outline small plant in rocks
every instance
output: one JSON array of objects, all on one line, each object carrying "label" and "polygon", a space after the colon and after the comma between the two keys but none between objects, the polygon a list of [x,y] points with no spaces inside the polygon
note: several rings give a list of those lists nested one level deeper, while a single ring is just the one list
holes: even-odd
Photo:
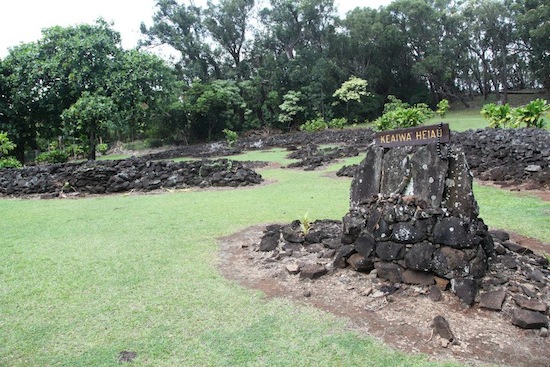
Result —
[{"label": "small plant in rocks", "polygon": [[307,235],[309,232],[313,223],[310,219],[309,217],[309,213],[307,213],[301,218],[300,219],[300,227],[304,235]]}]

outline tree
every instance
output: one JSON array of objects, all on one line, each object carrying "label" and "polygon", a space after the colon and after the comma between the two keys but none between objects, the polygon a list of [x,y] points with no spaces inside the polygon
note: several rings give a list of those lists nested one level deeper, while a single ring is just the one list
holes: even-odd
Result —
[{"label": "tree", "polygon": [[305,108],[299,104],[302,97],[302,93],[298,91],[288,91],[283,97],[284,101],[279,107],[282,112],[280,113],[278,118],[281,123],[286,124],[288,129],[297,119],[300,113],[304,111]]},{"label": "tree", "polygon": [[216,5],[209,0],[208,7],[206,11],[205,24],[213,40],[215,40],[222,49],[229,54],[231,62],[231,68],[238,82],[246,76],[245,69],[242,64],[244,50],[247,42],[247,32],[251,28],[250,19],[250,15],[254,5],[254,0],[220,0]]},{"label": "tree", "polygon": [[350,118],[349,113],[349,105],[350,101],[354,101],[360,103],[363,96],[370,95],[367,91],[368,82],[366,80],[353,76],[351,76],[348,80],[343,83],[341,87],[334,92],[333,96],[341,101],[346,103],[346,114],[348,119]]},{"label": "tree", "polygon": [[535,76],[546,89],[550,92],[550,8],[546,1],[540,0],[521,1],[517,0],[518,8],[518,13],[516,18],[519,35],[526,47],[527,52],[529,55],[529,65]]},{"label": "tree", "polygon": [[210,140],[215,136],[219,136],[225,128],[236,130],[240,130],[238,111],[245,108],[246,106],[240,94],[240,90],[234,81],[224,80],[216,80],[206,84],[196,79],[192,84],[187,91],[183,92],[183,100],[184,108],[187,112],[187,118],[189,122],[192,137],[198,141]]},{"label": "tree", "polygon": [[183,84],[178,80],[174,69],[158,56],[135,50],[129,50],[122,53],[115,61],[112,72],[106,80],[107,89],[105,95],[110,96],[116,105],[119,112],[119,119],[113,119],[109,128],[109,133],[120,140],[132,140],[143,136],[145,132],[157,125],[167,123],[162,119],[169,118],[166,114],[172,104],[177,102]]},{"label": "tree", "polygon": [[116,114],[116,107],[111,98],[99,95],[93,95],[88,92],[84,92],[80,98],[69,108],[63,112],[61,116],[64,124],[64,129],[70,136],[77,137],[87,143],[88,147],[88,160],[95,160],[96,156],[96,147],[97,139],[101,132],[105,131],[110,122]]},{"label": "tree", "polygon": [[36,140],[37,131],[40,127],[36,122],[44,105],[40,97],[40,85],[37,85],[39,69],[39,65],[36,61],[38,57],[38,45],[34,43],[27,43],[12,48],[6,58],[0,62],[0,130],[6,131],[12,138],[16,146],[14,153],[15,157],[23,164],[25,160],[25,148],[30,147],[37,148]]}]

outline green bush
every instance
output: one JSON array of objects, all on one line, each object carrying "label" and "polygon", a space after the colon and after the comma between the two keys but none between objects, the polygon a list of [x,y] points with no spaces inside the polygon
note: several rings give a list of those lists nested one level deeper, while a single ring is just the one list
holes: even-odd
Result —
[{"label": "green bush", "polygon": [[14,157],[4,157],[0,158],[0,169],[3,168],[18,168],[22,167],[21,163]]},{"label": "green bush", "polygon": [[347,119],[345,118],[335,118],[331,120],[327,123],[328,128],[337,129],[343,129],[347,123]]},{"label": "green bush", "polygon": [[65,150],[66,153],[70,156],[74,158],[80,157],[84,156],[85,152],[85,148],[80,145],[76,144],[72,144],[68,146],[67,146]]},{"label": "green bush", "polygon": [[514,117],[519,125],[524,124],[529,128],[543,128],[546,123],[544,119],[545,113],[550,110],[550,106],[547,101],[539,98],[533,101],[522,107],[514,108]]},{"label": "green bush", "polygon": [[483,106],[480,113],[484,117],[489,121],[489,127],[496,128],[518,128],[523,126],[530,128],[541,128],[545,126],[546,122],[544,118],[545,114],[550,110],[550,105],[548,105],[547,101],[539,98],[531,102],[524,106],[515,108],[511,108],[509,104],[498,104],[490,103]]},{"label": "green bush", "polygon": [[224,133],[226,140],[227,143],[229,147],[234,147],[237,141],[239,136],[238,135],[235,131],[226,128],[221,131]]},{"label": "green bush", "polygon": [[386,104],[384,108],[385,113],[375,121],[375,123],[377,130],[381,131],[399,128],[407,128],[421,125],[430,118],[433,117],[434,113],[426,104],[422,103],[417,104],[411,107],[404,107],[408,104],[402,102],[394,97],[393,100]]},{"label": "green bush", "polygon": [[489,121],[489,127],[494,128],[502,128],[513,127],[513,118],[509,104],[500,104],[490,103],[483,106],[480,113],[485,118]]},{"label": "green bush", "polygon": [[437,105],[436,115],[437,115],[442,118],[444,118],[450,107],[449,102],[447,99],[442,99]]},{"label": "green bush", "polygon": [[304,124],[300,125],[300,129],[301,131],[310,132],[314,132],[324,130],[328,128],[328,125],[320,115],[316,118],[311,120],[306,121]]},{"label": "green bush", "polygon": [[3,132],[0,132],[0,168],[17,168],[21,167],[21,164],[15,157],[7,156],[11,150],[15,149],[16,145],[9,139],[7,133]]},{"label": "green bush", "polygon": [[61,150],[52,150],[50,151],[44,152],[39,155],[36,159],[37,162],[42,163],[64,163],[68,161],[69,156],[65,151]]},{"label": "green bush", "polygon": [[99,153],[104,154],[108,151],[109,147],[108,148],[108,144],[104,143],[99,143],[101,144],[97,144],[96,149]]}]

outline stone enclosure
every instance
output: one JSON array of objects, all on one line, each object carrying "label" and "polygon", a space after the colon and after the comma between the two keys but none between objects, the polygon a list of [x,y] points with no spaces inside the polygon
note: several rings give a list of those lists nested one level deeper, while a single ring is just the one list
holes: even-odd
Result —
[{"label": "stone enclosure", "polygon": [[81,163],[58,164],[26,167],[22,169],[6,169],[0,170],[0,195],[14,196],[31,195],[43,195],[42,197],[57,197],[61,194],[101,194],[135,191],[148,191],[160,189],[175,189],[189,187],[218,187],[225,186],[234,187],[258,184],[262,182],[261,175],[241,163],[225,159],[215,160],[203,160],[180,162],[156,161],[149,161],[142,158],[133,158],[125,160],[109,161],[92,161]]}]

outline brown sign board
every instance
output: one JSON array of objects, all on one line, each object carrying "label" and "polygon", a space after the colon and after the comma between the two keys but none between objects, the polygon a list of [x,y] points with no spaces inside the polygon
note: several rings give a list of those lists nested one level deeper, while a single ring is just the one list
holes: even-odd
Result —
[{"label": "brown sign board", "polygon": [[436,125],[422,126],[404,129],[398,129],[387,131],[377,132],[375,135],[375,145],[383,147],[391,147],[417,145],[440,142],[441,143],[446,143],[450,141],[450,132],[448,124]]}]

